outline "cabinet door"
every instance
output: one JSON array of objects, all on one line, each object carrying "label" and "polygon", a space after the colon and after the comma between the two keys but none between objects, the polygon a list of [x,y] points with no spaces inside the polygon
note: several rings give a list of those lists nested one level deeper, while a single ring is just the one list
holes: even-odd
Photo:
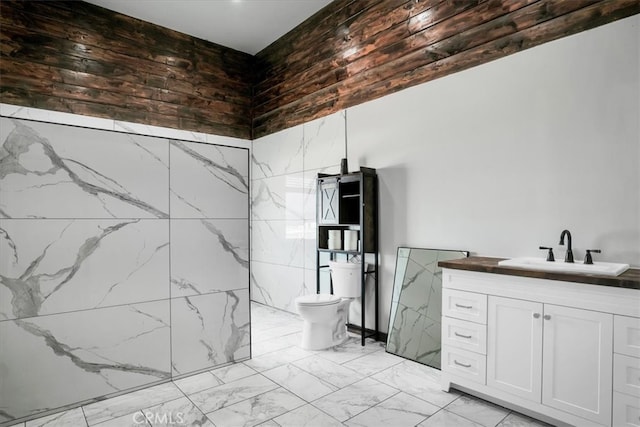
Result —
[{"label": "cabinet door", "polygon": [[537,402],[541,402],[542,354],[542,317],[543,307],[542,303],[493,296],[489,296],[488,302],[487,343],[487,386],[494,388]]},{"label": "cabinet door", "polygon": [[611,422],[613,335],[613,316],[609,314],[546,304],[544,308],[543,371],[543,383],[542,402],[546,405],[606,425]]},{"label": "cabinet door", "polygon": [[326,181],[319,181],[318,196],[318,212],[319,216],[318,220],[320,224],[338,224],[339,204],[338,184],[336,180],[328,180]]}]

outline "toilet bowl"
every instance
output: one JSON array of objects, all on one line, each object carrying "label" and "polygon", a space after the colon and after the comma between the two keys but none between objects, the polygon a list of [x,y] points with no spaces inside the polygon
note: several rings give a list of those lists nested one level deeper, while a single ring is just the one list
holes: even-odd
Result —
[{"label": "toilet bowl", "polygon": [[298,312],[303,319],[302,343],[301,347],[306,350],[321,350],[341,344],[347,339],[347,332],[346,327],[348,311],[351,300],[342,298],[328,294],[314,294],[298,297],[296,300],[296,305]]},{"label": "toilet bowl", "polygon": [[340,344],[347,340],[347,332],[346,325],[348,321],[349,306],[352,300],[361,295],[361,263],[339,262],[329,261],[334,294],[316,294],[303,296],[296,298],[295,302],[297,310],[304,322],[302,334],[302,348],[308,350],[323,350]]}]

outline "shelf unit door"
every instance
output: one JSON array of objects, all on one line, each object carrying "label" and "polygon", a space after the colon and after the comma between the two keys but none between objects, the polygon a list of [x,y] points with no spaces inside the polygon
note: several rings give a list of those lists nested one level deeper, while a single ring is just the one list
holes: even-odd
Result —
[{"label": "shelf unit door", "polygon": [[493,296],[488,297],[487,342],[487,386],[533,401],[540,402],[541,398],[542,359],[543,303]]},{"label": "shelf unit door", "polygon": [[609,426],[611,420],[611,404],[613,349],[613,318],[611,314],[546,304],[544,310],[543,392],[542,397],[542,404]]},{"label": "shelf unit door", "polygon": [[339,188],[336,180],[330,180],[319,183],[318,202],[318,212],[319,216],[318,220],[319,224],[337,224],[339,221]]}]

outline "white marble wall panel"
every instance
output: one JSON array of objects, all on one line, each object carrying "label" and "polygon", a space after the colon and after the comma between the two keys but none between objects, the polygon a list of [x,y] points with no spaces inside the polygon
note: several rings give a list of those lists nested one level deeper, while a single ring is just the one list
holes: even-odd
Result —
[{"label": "white marble wall panel", "polygon": [[328,116],[304,124],[304,171],[322,168],[333,165],[339,165],[342,158],[345,158],[345,116],[346,112],[343,110]]},{"label": "white marble wall panel", "polygon": [[2,153],[2,167],[0,171],[0,215],[9,218],[166,218],[168,214],[168,196],[166,187],[157,183],[168,182],[168,145],[166,141],[146,137],[4,118],[0,118]]},{"label": "white marble wall panel", "polygon": [[247,150],[204,144],[197,144],[180,141],[172,140],[170,146],[171,168],[171,218],[248,218],[248,204],[247,200],[249,192]]},{"label": "white marble wall panel", "polygon": [[302,172],[283,175],[252,181],[253,185],[251,197],[252,215],[252,220],[280,220],[284,219],[293,220],[303,220],[304,183]]},{"label": "white marble wall panel", "polygon": [[250,356],[250,335],[248,290],[238,290],[180,298],[171,299],[171,306],[172,368],[173,374],[178,375],[226,363],[245,359]]},{"label": "white marble wall panel", "polygon": [[315,281],[310,289],[305,283],[304,269],[300,268],[257,262],[252,263],[251,278],[251,296],[254,301],[267,305],[291,312],[296,313],[295,302],[295,298],[299,296],[308,294],[315,291]]},{"label": "white marble wall panel", "polygon": [[[304,278],[305,288],[308,293],[316,293],[316,285],[317,281],[316,276],[316,270],[308,269],[304,269]],[[330,293],[330,274],[327,269],[323,269],[320,273],[320,293]]]},{"label": "white marble wall panel", "polygon": [[[252,166],[252,269],[251,292],[252,299],[258,302],[295,313],[295,297],[316,292],[316,179],[318,173],[338,173],[340,161],[344,156],[345,117],[343,111],[330,116],[253,141]],[[323,292],[329,292],[329,276],[326,272],[321,275]]]},{"label": "white marble wall panel", "polygon": [[238,289],[248,289],[249,283],[248,228],[246,219],[233,219],[229,220],[213,219],[188,219],[184,220],[171,220],[171,297],[189,296]]},{"label": "white marble wall panel", "polygon": [[303,239],[305,232],[304,228],[305,224],[303,221],[291,220],[271,220],[267,221],[253,221],[252,226],[252,244],[251,251],[252,255],[251,260],[256,261],[298,267],[303,267]]},{"label": "white marble wall panel", "polygon": [[0,384],[0,400],[5,418],[15,419],[76,402],[105,395],[170,378],[169,339],[169,301],[152,302],[0,322],[0,370],[2,377]]},{"label": "white marble wall panel", "polygon": [[267,136],[254,141],[252,149],[252,161],[251,163],[253,180],[269,177],[303,171],[303,131],[302,126],[297,126]]},{"label": "white marble wall panel", "polygon": [[[238,141],[222,137],[122,123],[106,125],[99,119],[0,105],[0,114],[90,127],[101,126],[112,132],[0,117],[0,351],[0,423],[170,379],[172,374],[184,374],[249,357],[248,150]],[[135,135],[126,132],[200,141],[190,142]]]},{"label": "white marble wall panel", "polygon": [[54,219],[20,220],[6,219],[0,221],[0,285],[0,319],[20,318],[168,298],[169,248],[168,220],[135,219],[121,220],[62,220]]}]

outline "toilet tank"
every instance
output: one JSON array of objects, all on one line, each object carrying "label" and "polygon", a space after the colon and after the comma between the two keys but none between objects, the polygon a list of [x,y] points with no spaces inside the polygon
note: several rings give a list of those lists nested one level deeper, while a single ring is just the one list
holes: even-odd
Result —
[{"label": "toilet tank", "polygon": [[[329,261],[329,265],[330,269],[333,287],[333,295],[344,298],[357,298],[361,296],[361,263]],[[367,265],[365,262],[365,272],[367,269]]]}]

